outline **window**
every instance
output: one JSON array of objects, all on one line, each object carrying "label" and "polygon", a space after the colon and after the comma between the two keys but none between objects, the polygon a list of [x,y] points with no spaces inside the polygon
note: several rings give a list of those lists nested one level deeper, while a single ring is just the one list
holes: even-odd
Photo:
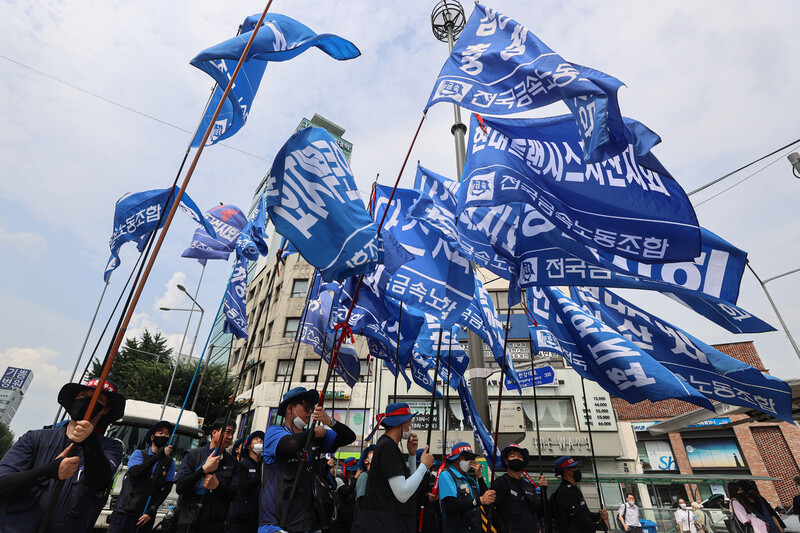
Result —
[{"label": "window", "polygon": [[290,317],[286,319],[283,337],[286,338],[293,338],[296,336],[299,326],[300,318],[296,317]]},{"label": "window", "polygon": [[275,378],[275,382],[280,381],[291,380],[290,373],[292,368],[291,360],[287,359],[279,359],[278,361]]},{"label": "window", "polygon": [[268,324],[267,335],[267,339],[271,339],[272,335],[274,321],[272,321]]},{"label": "window", "polygon": [[294,279],[292,286],[291,298],[298,298],[300,297],[305,298],[308,291],[309,279]]},{"label": "window", "polygon": [[319,372],[320,366],[320,359],[308,359],[303,361],[303,371],[301,381],[304,382],[313,382],[317,380],[317,376]]},{"label": "window", "polygon": [[460,400],[458,399],[450,399],[448,403],[447,413],[448,421],[448,429],[463,431],[472,429],[469,423],[465,420]]},{"label": "window", "polygon": [[688,439],[684,440],[685,449],[690,465],[693,469],[698,468],[702,469],[715,468],[745,468],[746,466],[741,452],[734,437],[726,437],[724,438]]},{"label": "window", "polygon": [[368,379],[370,370],[367,359],[360,359],[360,373],[359,382],[366,382]]},{"label": "window", "polygon": [[638,441],[637,446],[639,457],[641,461],[643,469],[647,471],[673,471],[678,470],[673,454],[669,440],[661,440],[651,441]]},{"label": "window", "polygon": [[272,295],[272,303],[274,304],[277,300],[280,293],[281,287],[282,285],[279,283],[275,288]]},{"label": "window", "polygon": [[530,431],[536,428],[534,421],[536,418],[536,411],[538,406],[538,416],[540,429],[547,430],[575,430],[576,428],[574,409],[571,398],[549,398],[547,399],[539,399],[535,407],[533,399],[526,399],[522,401],[523,410],[525,417],[526,430]]}]

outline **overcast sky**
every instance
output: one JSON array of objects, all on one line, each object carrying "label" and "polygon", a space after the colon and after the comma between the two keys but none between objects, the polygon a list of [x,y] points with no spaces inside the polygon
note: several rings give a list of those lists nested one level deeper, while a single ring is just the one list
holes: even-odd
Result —
[{"label": "overcast sky", "polygon": [[[213,85],[208,76],[188,64],[197,52],[233,35],[244,18],[263,9],[257,2],[168,1],[140,0],[134,2],[29,0],[4,3],[0,15],[0,108],[3,133],[0,156],[0,364],[32,369],[36,377],[11,427],[17,434],[52,422],[58,389],[68,378],[101,293],[115,202],[123,193],[166,187],[172,182]],[[619,93],[623,113],[648,125],[664,139],[654,152],[688,192],[800,137],[800,108],[797,104],[800,49],[792,2],[599,2],[517,1],[487,4],[525,25],[564,58],[614,75],[627,84]],[[363,56],[338,63],[314,48],[291,62],[269,64],[245,128],[231,139],[204,152],[187,192],[204,211],[222,201],[248,209],[254,190],[271,165],[272,158],[302,118],[318,113],[347,129],[344,137],[354,143],[352,166],[360,189],[366,191],[378,173],[382,184],[393,184],[448,48],[430,32],[431,1],[384,2],[366,1],[334,2],[274,0],[272,11],[294,17],[319,33],[334,33],[355,42]],[[692,197],[701,224],[749,253],[751,263],[763,279],[800,267],[800,181],[792,176],[786,150]],[[188,299],[173,287],[182,282],[193,292],[200,276],[200,264],[180,257],[195,226],[180,212],[170,231],[135,314],[132,335],[147,327],[165,332],[176,349],[186,325],[186,313],[158,311],[159,306],[187,307]],[[753,340],[767,367],[780,378],[800,377],[800,363],[783,332],[735,336],[663,296],[623,291],[630,299],[709,343]],[[451,106],[442,103],[430,111],[401,183],[411,187],[415,163],[455,178]],[[767,284],[790,329],[800,338],[799,272]],[[209,261],[197,300],[208,310],[217,309],[231,265]],[[754,276],[746,272],[738,304],[778,327],[778,322]],[[121,267],[114,273],[99,317],[105,320],[135,261],[134,245],[124,247]],[[530,116],[563,115],[567,107],[559,102]],[[207,316],[199,338],[204,340],[212,320]]]}]

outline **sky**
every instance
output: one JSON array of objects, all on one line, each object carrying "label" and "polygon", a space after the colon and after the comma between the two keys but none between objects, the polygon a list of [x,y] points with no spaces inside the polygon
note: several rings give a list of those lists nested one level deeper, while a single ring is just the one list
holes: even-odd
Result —
[{"label": "sky", "polygon": [[[198,52],[233,35],[244,18],[265,7],[253,1],[122,1],[29,0],[4,2],[0,11],[0,108],[4,133],[0,146],[0,364],[32,369],[36,376],[11,426],[17,434],[53,422],[58,389],[68,380],[101,295],[115,202],[122,194],[171,185],[213,85],[207,75],[188,64]],[[526,26],[565,59],[609,73],[626,83],[618,95],[623,113],[650,126],[663,140],[654,152],[687,193],[800,138],[800,70],[795,65],[800,52],[791,2],[708,1],[704,2],[572,1],[498,1],[487,4]],[[447,56],[447,45],[436,40],[430,28],[431,0],[406,2],[275,0],[270,11],[294,17],[318,33],[334,33],[354,42],[363,55],[351,61],[336,62],[315,48],[289,62],[269,64],[245,127],[230,140],[205,150],[186,192],[204,210],[224,201],[248,210],[254,190],[270,168],[272,158],[303,118],[319,114],[346,129],[345,138],[353,143],[352,167],[359,189],[367,192],[376,176],[383,185],[394,183],[437,75]],[[794,178],[786,156],[798,143],[691,197],[701,224],[749,253],[750,263],[763,280],[800,267],[800,179]],[[193,295],[202,274],[198,262],[179,257],[190,241],[195,225],[180,212],[170,230],[134,315],[128,335],[138,335],[146,328],[163,332],[177,351],[187,325],[187,312],[158,310],[162,307],[188,308],[190,300],[175,287],[182,282]],[[620,291],[637,304],[711,344],[752,340],[771,373],[783,378],[800,377],[800,362],[783,332],[735,336],[660,294]],[[452,106],[442,103],[430,109],[400,184],[411,187],[416,161],[435,171],[455,178]],[[208,310],[198,338],[205,339],[224,290],[231,264],[209,261],[196,299]],[[800,272],[767,284],[790,330],[800,339]],[[758,282],[748,271],[743,280],[738,305],[779,328],[778,322]],[[130,243],[121,254],[122,264],[113,275],[97,318],[103,325],[137,257]],[[552,116],[568,112],[560,102],[522,116]],[[89,335],[88,349],[97,343],[100,326]],[[468,17],[473,5],[463,2]]]}]

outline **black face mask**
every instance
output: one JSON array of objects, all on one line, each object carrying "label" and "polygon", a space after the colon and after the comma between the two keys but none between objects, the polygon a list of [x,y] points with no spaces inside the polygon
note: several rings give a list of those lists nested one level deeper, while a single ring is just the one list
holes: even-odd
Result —
[{"label": "black face mask", "polygon": [[573,475],[574,481],[577,483],[581,481],[582,479],[582,473],[580,470],[576,470]]},{"label": "black face mask", "polygon": [[153,436],[152,440],[153,446],[154,444],[157,448],[161,448],[165,446],[169,441],[170,436]]},{"label": "black face mask", "polygon": [[513,459],[508,461],[508,465],[509,469],[513,471],[518,472],[522,471],[524,468],[524,461],[521,459]]},{"label": "black face mask", "polygon": [[[71,403],[68,412],[72,420],[84,420],[91,398],[89,397],[84,398],[76,399]],[[95,404],[93,414],[87,419],[91,420],[105,408],[98,403]]]}]

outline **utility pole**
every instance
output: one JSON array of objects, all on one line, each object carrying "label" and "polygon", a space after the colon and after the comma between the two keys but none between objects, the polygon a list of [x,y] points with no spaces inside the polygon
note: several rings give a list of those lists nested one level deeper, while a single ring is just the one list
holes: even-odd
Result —
[{"label": "utility pole", "polygon": [[[487,426],[490,424],[487,379],[489,372],[484,363],[483,343],[479,336],[468,329],[468,342],[467,351],[469,359],[470,381],[469,385],[480,417]],[[448,43],[450,54],[452,52],[455,42],[466,24],[466,17],[460,2],[452,0],[442,0],[436,4],[431,15],[431,24],[434,35],[440,41]],[[462,121],[460,107],[454,103],[454,123],[451,128],[451,132],[454,138],[456,153],[456,179],[461,182],[466,156],[466,139],[467,127]]]}]

